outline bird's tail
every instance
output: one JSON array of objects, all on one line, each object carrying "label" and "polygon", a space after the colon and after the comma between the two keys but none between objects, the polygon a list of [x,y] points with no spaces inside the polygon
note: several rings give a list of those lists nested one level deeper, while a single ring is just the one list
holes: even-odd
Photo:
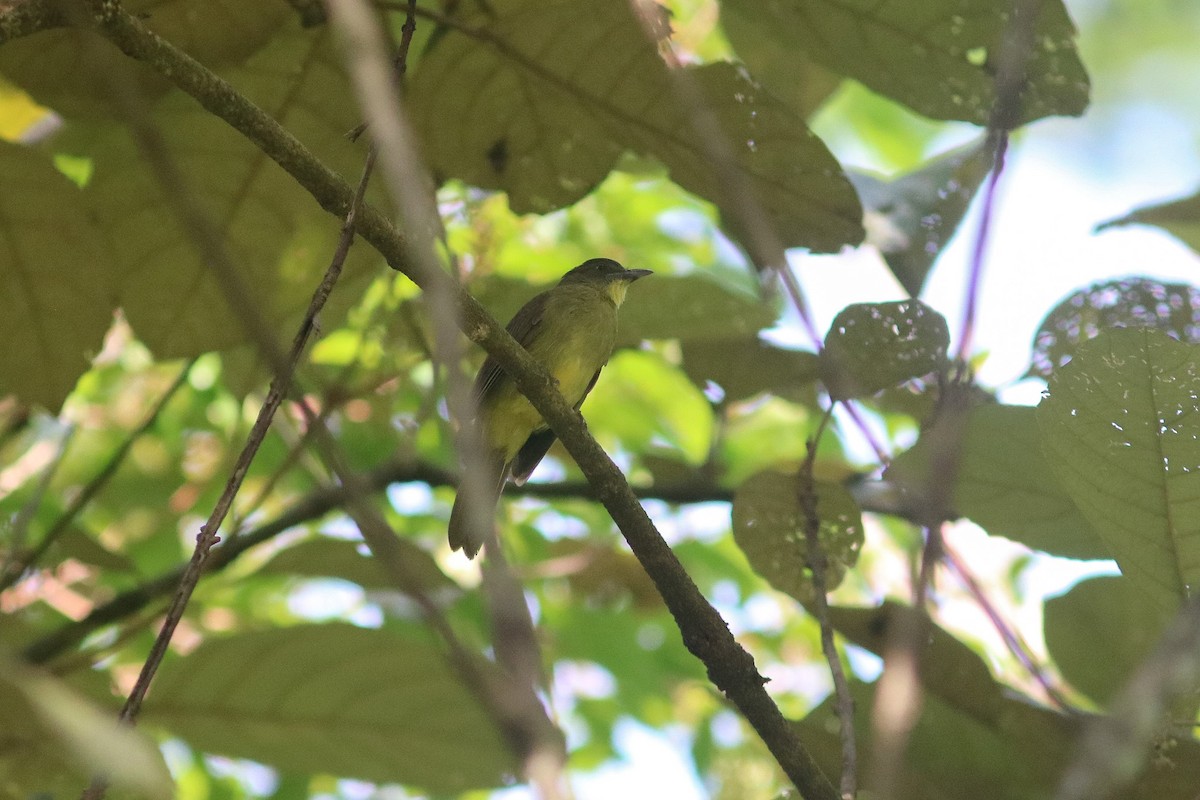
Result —
[{"label": "bird's tail", "polygon": [[486,459],[479,459],[480,463],[466,468],[451,513],[448,526],[448,539],[452,550],[462,550],[467,557],[473,559],[477,554],[493,529],[495,510],[507,476],[505,463],[502,458],[490,454]]}]

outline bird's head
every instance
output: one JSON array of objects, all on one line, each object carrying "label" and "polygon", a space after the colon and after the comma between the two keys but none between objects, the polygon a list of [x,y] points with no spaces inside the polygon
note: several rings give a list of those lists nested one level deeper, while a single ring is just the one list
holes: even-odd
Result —
[{"label": "bird's head", "polygon": [[651,270],[641,269],[628,269],[612,259],[594,258],[587,261],[571,270],[561,279],[560,284],[584,284],[592,286],[607,293],[618,307],[623,302],[629,285],[639,278],[652,274]]}]

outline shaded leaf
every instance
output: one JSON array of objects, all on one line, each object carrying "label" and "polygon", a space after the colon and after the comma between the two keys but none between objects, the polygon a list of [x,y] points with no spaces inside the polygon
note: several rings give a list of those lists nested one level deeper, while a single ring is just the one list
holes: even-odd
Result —
[{"label": "shaded leaf", "polygon": [[[189,190],[222,235],[222,241],[238,271],[241,285],[230,291],[248,296],[270,327],[289,337],[334,249],[338,228],[285,172],[248,140],[180,92],[173,92],[152,113]],[[139,338],[161,357],[185,357],[246,342],[246,328],[228,302],[216,273],[206,264],[176,218],[143,154],[122,126],[111,125],[89,141],[78,143],[78,154],[94,159],[95,173],[84,194],[114,245],[120,272],[118,298]],[[359,120],[328,30],[300,31],[294,22],[244,65],[228,71],[226,77],[247,96],[277,118],[317,156],[344,176],[356,175],[363,155],[342,135]],[[355,298],[352,286],[375,259],[366,248],[353,248],[343,278],[325,312],[331,320]]]},{"label": "shaded leaf", "polygon": [[1055,370],[1069,361],[1080,344],[1113,327],[1138,327],[1153,328],[1184,342],[1200,343],[1200,289],[1190,285],[1165,283],[1145,278],[1132,277],[1124,279],[1097,283],[1074,293],[1058,304],[1044,319],[1035,337],[1029,374],[1048,378]]},{"label": "shaded leaf", "polygon": [[[376,559],[359,551],[359,545],[353,541],[321,537],[306,540],[281,551],[258,570],[258,574],[291,575],[309,578],[336,578],[355,583],[367,590],[398,590]],[[403,557],[406,570],[416,580],[418,588],[427,593],[449,591],[458,592],[458,585],[441,571],[434,559],[411,541],[401,538],[395,543]]]},{"label": "shaded leaf", "polygon": [[[1017,23],[1010,20],[1011,6],[986,0],[903,0],[885,3],[848,3],[838,0],[724,0],[740,16],[751,17],[789,39],[795,48],[832,71],[849,77],[934,119],[962,120],[982,125],[988,123],[995,100],[997,57],[1005,38]],[[1037,5],[1040,12],[1034,29],[1033,46],[1026,68],[1027,80],[1018,117],[1020,124],[1049,115],[1080,115],[1088,103],[1089,81],[1074,44],[1075,29],[1060,0],[1048,0]]]},{"label": "shaded leaf", "polygon": [[[1154,604],[1128,578],[1105,576],[1082,581],[1066,593],[1045,602],[1044,629],[1047,648],[1056,665],[1071,684],[1103,706],[1107,706],[1154,648],[1171,618],[1162,608]],[[1097,657],[1098,643],[1103,649],[1103,657]]]},{"label": "shaded leaf", "polygon": [[720,13],[721,26],[742,61],[754,77],[768,91],[801,117],[808,118],[841,84],[842,78],[818,65],[799,52],[786,32],[771,24],[771,20],[754,14],[744,13],[748,10],[743,4],[726,2],[721,4]]},{"label": "shaded leaf", "polygon": [[[810,602],[813,596],[812,575],[803,512],[798,493],[800,486],[798,476],[764,471],[744,482],[735,493],[732,514],[732,527],[735,540],[755,570],[776,589],[790,595],[802,603]],[[826,559],[825,585],[829,592],[839,585],[846,572],[857,560],[864,538],[860,511],[850,494],[839,485],[815,482],[814,489],[820,523],[818,538]]]},{"label": "shaded leaf", "polygon": [[0,295],[5,299],[5,313],[0,316],[0,338],[6,345],[0,349],[0,395],[12,393],[29,403],[42,404],[55,414],[98,349],[111,322],[116,302],[110,285],[114,271],[110,247],[86,211],[79,188],[59,172],[41,153],[0,141],[0,170],[5,188],[0,193]]},{"label": "shaded leaf", "polygon": [[388,630],[368,630],[340,624],[300,626],[208,640],[188,656],[164,663],[143,715],[201,750],[260,761],[283,771],[306,774],[321,772],[379,782],[401,782],[444,794],[498,785],[512,768],[511,757],[493,723],[438,650],[420,636],[402,637]]},{"label": "shaded leaf", "polygon": [[6,797],[66,796],[79,791],[95,773],[105,774],[116,789],[140,797],[169,799],[175,795],[171,777],[155,744],[143,733],[118,724],[115,713],[98,707],[55,678],[39,673],[0,656],[0,705],[4,710],[0,771]]},{"label": "shaded leaf", "polygon": [[[103,37],[79,28],[54,29],[6,42],[0,50],[0,72],[40,102],[68,118],[114,115],[113,87],[134,85],[146,100],[157,99],[169,90],[170,82],[139,62],[128,58]],[[131,0],[122,4],[127,12],[138,16],[150,29],[211,68],[238,63],[264,45],[290,13],[284,0]]]},{"label": "shaded leaf", "polygon": [[689,377],[702,388],[709,380],[721,387],[726,402],[750,398],[765,391],[785,397],[796,397],[819,379],[818,356],[808,351],[791,350],[771,345],[756,337],[707,341],[686,341],[683,346],[683,366]]},{"label": "shaded leaf", "polygon": [[1170,609],[1193,594],[1200,578],[1200,357],[1200,346],[1182,344],[1158,332],[1144,329],[1117,329],[1105,332],[1080,347],[1072,360],[1051,377],[1048,396],[1037,408],[1045,455],[1060,481],[1111,551],[1123,573],[1162,607]]},{"label": "shaded leaf", "polygon": [[1098,232],[1109,228],[1137,224],[1153,225],[1166,231],[1180,240],[1194,251],[1200,252],[1200,193],[1194,195],[1165,203],[1146,206],[1135,210],[1125,216],[1105,222],[1096,227]]},{"label": "shaded leaf", "polygon": [[[482,6],[464,4],[460,27],[442,37],[413,74],[410,97],[416,126],[424,142],[426,157],[436,173],[481,187],[506,190],[514,211],[543,213],[569,205],[590,192],[610,171],[624,150],[655,157],[667,166],[675,183],[722,206],[727,223],[738,221],[747,202],[714,165],[711,146],[694,130],[691,110],[630,7],[619,0],[506,0]],[[733,169],[765,211],[785,245],[832,251],[861,239],[861,207],[835,159],[798,116],[758,89],[731,64],[715,64],[688,70],[685,76],[726,138]]]},{"label": "shaded leaf", "polygon": [[[952,501],[956,512],[971,519],[992,534],[1005,537],[1053,555],[1081,559],[1102,559],[1111,557],[1108,548],[1060,484],[1042,452],[1041,437],[1034,408],[986,404],[969,410]],[[922,437],[914,447],[897,457],[886,472],[886,478],[903,492],[905,505],[920,506],[929,481],[930,443]]]},{"label": "shaded leaf", "polygon": [[848,174],[862,198],[866,212],[867,241],[878,249],[895,277],[913,298],[920,294],[930,269],[958,227],[979,187],[990,170],[992,157],[984,142],[977,142],[941,155],[929,161],[916,170],[890,181],[879,179],[865,173],[853,172]]},{"label": "shaded leaf", "polygon": [[839,400],[868,395],[941,369],[945,365],[949,336],[947,324],[941,315],[917,299],[887,303],[855,304],[846,307],[833,319],[821,356],[822,377],[832,397]]}]

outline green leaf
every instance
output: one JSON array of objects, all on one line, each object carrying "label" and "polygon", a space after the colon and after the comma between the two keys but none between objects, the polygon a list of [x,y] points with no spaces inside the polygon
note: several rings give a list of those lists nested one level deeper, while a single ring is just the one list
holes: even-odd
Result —
[{"label": "green leaf", "polygon": [[1200,192],[1191,196],[1164,203],[1147,206],[1135,210],[1125,216],[1105,222],[1096,227],[1098,232],[1109,228],[1137,224],[1153,225],[1166,231],[1180,240],[1194,251],[1200,253]]},{"label": "green leaf", "polygon": [[764,88],[804,119],[808,117],[841,85],[842,78],[818,65],[797,50],[786,32],[773,25],[770,19],[759,15],[746,13],[747,7],[739,3],[723,2],[720,8],[721,26],[740,58],[754,77]]},{"label": "green leaf", "polygon": [[1200,418],[1196,398],[1200,396],[1200,346],[1183,344],[1153,330],[1117,329],[1102,333],[1079,348],[1071,362],[1054,374],[1049,385],[1049,396],[1039,405],[1038,416],[1046,457],[1059,480],[1111,550],[1123,573],[1162,607],[1171,609],[1193,594],[1200,578]]},{"label": "green leaf", "polygon": [[[80,28],[60,28],[5,42],[0,51],[0,72],[43,104],[67,118],[114,116],[114,108],[113,87],[135,85],[141,97],[151,101],[165,94],[171,84],[148,67],[125,56],[105,38]],[[139,17],[147,27],[213,69],[240,62],[263,45],[289,15],[288,5],[280,0],[257,0],[249,3],[202,0],[133,0],[123,3],[125,10]]]},{"label": "green leaf", "polygon": [[97,773],[105,774],[116,790],[147,798],[169,798],[175,795],[172,779],[155,744],[144,733],[118,724],[116,713],[97,707],[57,679],[25,667],[0,655],[0,707],[5,709],[0,735],[4,742],[0,758],[0,776],[6,797],[58,797],[76,793]]},{"label": "green leaf", "polygon": [[[334,250],[339,228],[282,169],[262,154],[255,145],[179,91],[161,100],[152,115],[190,193],[218,230],[241,279],[234,291],[244,294],[281,338],[289,338]],[[179,223],[138,146],[121,126],[107,125],[94,138],[77,131],[75,149],[94,160],[96,170],[84,193],[91,209],[114,245],[120,277],[117,286],[119,301],[138,336],[160,357],[185,357],[246,342],[247,333],[218,278]],[[359,118],[327,30],[301,31],[292,25],[244,65],[228,71],[224,77],[282,123],[329,166],[353,181],[361,167],[362,151],[342,136]],[[333,319],[356,298],[354,287],[376,260],[366,248],[353,248],[326,319]]]},{"label": "green leaf", "polygon": [[164,663],[142,718],[162,726],[200,750],[259,761],[287,772],[306,774],[319,772],[380,782],[399,782],[446,794],[499,785],[514,765],[494,723],[446,662],[444,655],[417,634],[402,637],[386,630],[368,630],[345,625],[311,625],[235,635],[224,639],[211,639],[187,656]]},{"label": "green leaf", "polygon": [[[1050,654],[1065,678],[1075,687],[1103,706],[1108,705],[1153,649],[1170,620],[1170,615],[1148,600],[1147,596],[1125,577],[1105,576],[1082,581],[1066,593],[1045,602],[1044,629],[1046,644]],[[1098,645],[1102,650],[1102,657],[1098,657]]]},{"label": "green leaf", "polygon": [[[952,502],[956,512],[971,519],[992,534],[999,535],[1053,555],[1081,559],[1111,558],[1108,548],[1060,484],[1042,452],[1035,408],[986,404],[969,410]],[[894,460],[885,476],[905,493],[906,506],[920,506],[932,476],[928,475],[932,445],[922,437],[915,446]]]},{"label": "green leaf", "polygon": [[55,414],[102,343],[116,304],[110,284],[113,273],[111,250],[85,210],[79,188],[54,168],[43,155],[27,148],[0,142],[0,174],[4,174],[4,190],[0,192],[0,293],[5,299],[5,311],[0,317],[0,395],[12,393],[30,403],[41,404]]},{"label": "green leaf", "polygon": [[686,463],[697,465],[707,461],[713,434],[713,412],[711,406],[697,388],[676,368],[654,353],[639,351],[623,351],[614,356],[602,373],[595,390],[585,403],[583,411],[597,431],[616,435],[624,447],[638,453],[649,452],[655,446],[665,444],[679,454]]},{"label": "green leaf", "polygon": [[[376,559],[359,553],[359,544],[353,541],[318,537],[301,542],[280,552],[258,570],[258,574],[292,575],[310,578],[336,578],[355,583],[367,590],[383,589],[395,591],[399,588],[387,575]],[[450,591],[458,593],[458,586],[442,572],[430,555],[410,541],[398,538],[397,543],[406,568],[424,593]]]},{"label": "green leaf", "polygon": [[853,304],[842,310],[834,319],[825,340],[825,348],[821,354],[821,368],[823,379],[832,397],[839,400],[868,395],[941,369],[945,365],[949,336],[947,324],[941,315],[917,299],[887,303]]},{"label": "green leaf", "polygon": [[[956,707],[982,720],[994,721],[1001,711],[1003,692],[980,655],[946,630],[933,623],[911,620],[906,621],[927,626],[918,657],[921,663],[920,678],[927,690]],[[851,642],[882,657],[898,632],[897,626],[903,622],[902,616],[914,613],[912,608],[888,601],[877,607],[829,607],[830,624]]]},{"label": "green leaf", "polygon": [[916,170],[890,181],[882,180],[864,173],[850,172],[850,178],[859,192],[866,209],[867,241],[880,251],[893,274],[913,298],[920,294],[931,267],[956,231],[980,185],[990,170],[992,158],[986,143],[981,141],[943,154],[929,161]]},{"label": "green leaf", "polygon": [[[814,433],[817,422],[816,415],[806,407],[775,397],[766,397],[757,402],[729,409],[720,444],[720,460],[724,467],[723,481],[736,485],[758,472],[768,469],[779,463],[798,462],[806,456],[808,438]],[[823,437],[822,444],[833,441],[835,437]]]},{"label": "green leaf", "polygon": [[[723,6],[740,16],[753,18],[791,42],[792,47],[836,73],[854,78],[875,91],[900,102],[929,117],[987,124],[995,101],[997,58],[1005,39],[1019,22],[1010,21],[1011,6],[987,0],[898,0],[886,3],[833,0],[725,0]],[[1040,12],[1034,31],[1033,46],[1026,68],[1028,79],[1018,117],[1021,124],[1050,115],[1080,115],[1088,103],[1089,81],[1074,44],[1075,29],[1060,0],[1048,0],[1037,5]]]},{"label": "green leaf", "polygon": [[1183,342],[1200,343],[1200,290],[1190,285],[1165,283],[1145,278],[1133,277],[1097,283],[1070,295],[1056,306],[1044,319],[1035,337],[1029,374],[1048,378],[1054,370],[1068,363],[1080,344],[1094,337],[1104,330],[1116,327],[1144,327],[1159,330]]},{"label": "green leaf", "polygon": [[[428,162],[439,176],[459,178],[475,186],[505,190],[515,211],[544,213],[576,202],[600,183],[626,149],[659,159],[681,187],[714,201],[725,212],[726,222],[736,224],[747,205],[747,191],[765,212],[784,244],[831,252],[862,239],[861,208],[837,161],[794,112],[759,90],[731,64],[712,64],[672,76],[628,4],[619,0],[506,0],[482,6],[464,4],[459,27],[442,37],[413,74],[409,98]],[[715,167],[712,147],[694,128],[689,102],[701,101],[724,137],[730,161],[728,174]],[[677,82],[690,81],[698,98],[681,98]]]},{"label": "green leaf", "polygon": [[[732,524],[734,538],[754,569],[776,589],[790,595],[802,603],[812,602],[813,590],[808,541],[805,532],[805,515],[799,499],[800,484],[798,476],[774,472],[763,472],[749,479],[738,488],[733,501]],[[848,570],[856,561],[864,539],[861,514],[849,492],[839,485],[815,482],[816,510],[820,521],[818,538],[826,559],[825,585],[828,592],[838,586]]]},{"label": "green leaf", "polygon": [[744,337],[707,341],[688,341],[683,344],[683,366],[689,376],[697,385],[702,386],[711,381],[721,387],[726,401],[742,400],[767,392],[785,397],[798,398],[819,379],[819,362],[817,354],[773,346],[756,337]]}]

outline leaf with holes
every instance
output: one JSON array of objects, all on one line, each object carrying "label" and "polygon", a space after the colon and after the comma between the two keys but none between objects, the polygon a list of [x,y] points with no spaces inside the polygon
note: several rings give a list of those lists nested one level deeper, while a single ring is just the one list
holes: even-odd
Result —
[{"label": "leaf with holes", "polygon": [[[745,208],[761,207],[784,245],[831,251],[862,240],[861,208],[837,161],[798,115],[757,87],[734,65],[719,63],[671,74],[628,3],[621,0],[504,0],[483,5],[462,4],[457,27],[441,38],[413,73],[409,99],[428,162],[441,178],[457,177],[475,186],[506,190],[514,211],[543,213],[564,207],[587,195],[609,172],[622,152],[630,150],[659,159],[678,185],[717,204],[727,225],[739,231],[760,220],[746,220]],[[701,134],[693,122],[700,115],[709,127]]]},{"label": "leaf with holes", "polygon": [[[802,603],[808,603],[814,598],[808,543],[804,528],[804,513],[799,500],[799,477],[778,472],[762,472],[745,481],[737,490],[733,501],[732,524],[734,538],[756,572],[778,590],[787,593]],[[818,538],[826,559],[825,584],[829,592],[840,584],[848,569],[856,563],[864,538],[860,511],[850,494],[840,485],[816,482],[814,486],[820,523]]]},{"label": "leaf with holes", "polygon": [[851,172],[850,177],[858,190],[865,206],[868,241],[880,251],[893,274],[913,298],[920,294],[931,267],[957,229],[978,189],[991,167],[991,153],[981,141],[936,157],[916,170],[888,182],[865,173]]},{"label": "leaf with holes", "polygon": [[949,339],[948,326],[941,315],[918,300],[849,305],[836,316],[825,339],[825,347],[821,354],[821,370],[822,378],[832,397],[839,400],[870,395],[908,380],[940,370],[945,366]]},{"label": "leaf with holes", "polygon": [[1081,343],[1097,335],[1103,330],[1115,327],[1143,327],[1157,329],[1183,342],[1200,343],[1200,289],[1187,284],[1173,284],[1135,277],[1094,284],[1071,295],[1058,304],[1044,319],[1035,337],[1029,374],[1048,378],[1055,369],[1067,363]]},{"label": "leaf with holes", "polygon": [[1146,329],[1117,329],[1102,333],[1079,348],[1073,360],[1051,377],[1048,396],[1037,408],[1045,455],[1060,481],[1109,548],[1125,575],[1162,607],[1173,608],[1200,589],[1200,346],[1180,343],[1159,332]]},{"label": "leaf with holes", "polygon": [[160,725],[200,750],[259,761],[293,774],[321,772],[379,782],[403,782],[443,795],[499,785],[512,768],[512,758],[495,725],[436,648],[418,631],[403,637],[389,630],[367,630],[339,624],[299,626],[208,640],[189,655],[164,663],[142,719]]},{"label": "leaf with holes", "polygon": [[[1026,22],[1012,18],[1012,5],[991,0],[893,0],[889,2],[847,2],[843,0],[723,0],[740,16],[753,18],[790,40],[797,51],[835,72],[856,79],[874,91],[898,101],[929,117],[988,124],[995,101],[996,74],[1005,41]],[[1080,115],[1087,106],[1090,82],[1074,45],[1075,29],[1060,0],[1048,0],[1034,4],[1039,16],[1033,24],[1032,47],[1026,65],[1026,82],[1014,123],[1020,124],[1051,115]]]}]

